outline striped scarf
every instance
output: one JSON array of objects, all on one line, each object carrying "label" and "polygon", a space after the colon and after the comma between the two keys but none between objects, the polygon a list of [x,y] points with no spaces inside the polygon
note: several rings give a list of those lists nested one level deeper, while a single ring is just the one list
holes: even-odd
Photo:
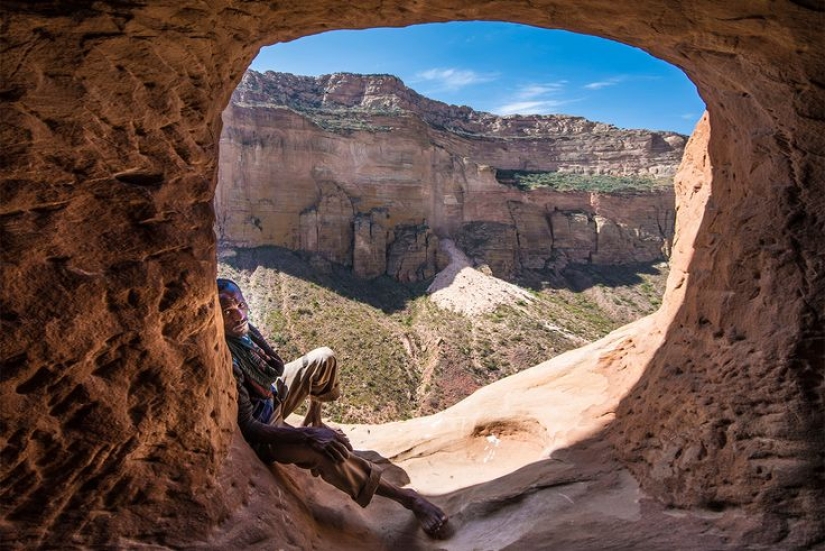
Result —
[{"label": "striped scarf", "polygon": [[250,386],[261,398],[266,399],[273,395],[272,386],[279,376],[283,374],[284,366],[283,360],[277,354],[264,340],[258,330],[250,325],[250,331],[248,337],[235,338],[227,336],[226,341],[233,359],[233,363],[239,367]]}]

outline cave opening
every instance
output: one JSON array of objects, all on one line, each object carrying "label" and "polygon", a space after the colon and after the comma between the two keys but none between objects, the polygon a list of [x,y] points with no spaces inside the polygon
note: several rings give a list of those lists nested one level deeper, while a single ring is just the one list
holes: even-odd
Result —
[{"label": "cave opening", "polygon": [[[351,404],[335,404],[331,413],[337,422],[385,422],[442,411],[478,388],[604,336],[608,332],[656,310],[662,301],[675,222],[673,180],[689,134],[704,107],[689,79],[677,68],[629,46],[591,36],[513,24],[474,21],[322,33],[261,49],[224,110],[216,200],[219,272],[249,284],[256,325],[291,358],[322,344],[343,353],[352,369],[344,376]],[[460,262],[472,284],[449,276]],[[358,321],[341,327],[329,312]],[[375,392],[385,392],[386,403],[373,399]]]}]

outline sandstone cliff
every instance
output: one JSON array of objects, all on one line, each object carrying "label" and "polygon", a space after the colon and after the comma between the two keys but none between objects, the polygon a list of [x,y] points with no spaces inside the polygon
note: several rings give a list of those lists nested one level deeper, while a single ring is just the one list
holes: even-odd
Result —
[{"label": "sandstone cliff", "polygon": [[569,263],[624,264],[661,259],[667,255],[673,231],[674,197],[667,185],[645,193],[558,192],[547,189],[524,191],[507,183],[513,171],[582,174],[640,175],[666,180],[671,178],[682,156],[685,137],[672,133],[622,129],[572,116],[497,116],[425,99],[393,76],[336,74],[315,78],[248,70],[225,112],[220,152],[220,171],[216,202],[218,235],[225,245],[242,247],[274,245],[313,252],[352,268],[360,276],[371,278],[385,273],[405,282],[430,277],[446,264],[437,240],[450,237],[479,264],[487,264],[494,274],[508,278],[527,269],[562,269]]}]

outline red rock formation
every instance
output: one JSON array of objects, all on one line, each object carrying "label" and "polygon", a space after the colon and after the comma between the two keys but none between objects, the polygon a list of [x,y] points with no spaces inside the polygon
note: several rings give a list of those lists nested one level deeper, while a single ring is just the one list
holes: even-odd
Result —
[{"label": "red rock formation", "polygon": [[[684,137],[674,133],[621,129],[571,116],[495,116],[422,98],[393,76],[338,74],[315,78],[248,71],[224,114],[218,189],[216,194],[217,230],[223,245],[244,247],[270,245],[310,251],[350,267],[363,278],[386,274],[414,280],[431,275],[444,263],[436,255],[438,237],[472,244],[472,256],[502,277],[511,277],[527,269],[562,268],[569,263],[623,264],[665,259],[672,235],[674,213],[672,189],[645,194],[554,193],[541,190],[525,192],[499,182],[498,172],[520,170],[671,177],[683,153]],[[399,274],[394,263],[400,249],[408,255],[404,262],[412,267]],[[422,239],[402,240],[412,232],[422,233]],[[409,248],[417,243],[433,250]]]},{"label": "red rock formation", "polygon": [[309,4],[217,1],[192,4],[164,1],[145,3],[101,2],[80,7],[54,2],[3,2],[2,9],[1,121],[2,333],[2,454],[0,460],[2,539],[15,547],[192,546],[247,500],[270,522],[248,524],[242,542],[269,540],[273,546],[300,547],[306,533],[284,528],[283,511],[301,527],[310,526],[309,515],[289,498],[270,509],[249,489],[246,471],[231,471],[249,450],[230,446],[234,421],[232,385],[214,307],[215,244],[212,209],[221,112],[259,46],[333,28],[382,26],[469,19],[507,20],[604,36],[637,46],[686,70],[708,106],[710,130],[706,152],[694,152],[691,162],[704,165],[711,182],[686,180],[678,193],[688,196],[707,187],[707,203],[681,230],[688,253],[671,285],[672,321],[642,380],[619,410],[610,430],[617,451],[645,489],[667,504],[735,510],[764,517],[749,541],[798,549],[825,539],[823,334],[825,305],[825,198],[821,176],[825,171],[825,59],[821,54],[825,14],[820,3],[804,0],[772,2],[545,0],[344,3],[321,0]]}]

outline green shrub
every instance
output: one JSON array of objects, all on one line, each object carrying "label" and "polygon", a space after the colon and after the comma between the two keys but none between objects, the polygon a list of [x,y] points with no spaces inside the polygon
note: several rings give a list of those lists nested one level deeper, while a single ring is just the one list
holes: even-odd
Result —
[{"label": "green shrub", "polygon": [[550,189],[562,192],[575,192],[573,191],[612,193],[628,193],[657,191],[672,186],[672,178],[657,178],[646,175],[634,175],[622,176],[602,174],[591,175],[556,172],[528,171],[498,170],[496,176],[500,183],[514,186],[523,191],[530,191],[540,189]]}]

